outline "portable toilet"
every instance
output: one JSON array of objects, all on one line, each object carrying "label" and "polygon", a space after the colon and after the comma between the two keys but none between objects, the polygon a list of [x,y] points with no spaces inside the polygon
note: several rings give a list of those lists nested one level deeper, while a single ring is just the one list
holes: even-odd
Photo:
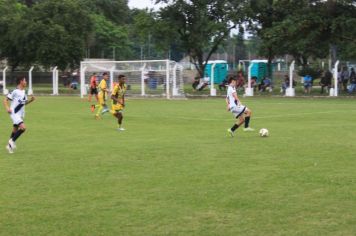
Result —
[{"label": "portable toilet", "polygon": [[204,73],[204,77],[208,77],[211,78],[212,74],[212,68],[215,63],[214,72],[214,84],[220,84],[226,77],[228,73],[228,65],[227,61],[221,60],[216,60],[214,61],[208,61],[207,65],[206,65]]},{"label": "portable toilet", "polygon": [[260,83],[264,77],[266,77],[268,73],[267,69],[267,65],[268,61],[266,60],[252,60],[251,59],[250,64],[252,64],[251,73],[251,77],[257,77],[257,83]]}]

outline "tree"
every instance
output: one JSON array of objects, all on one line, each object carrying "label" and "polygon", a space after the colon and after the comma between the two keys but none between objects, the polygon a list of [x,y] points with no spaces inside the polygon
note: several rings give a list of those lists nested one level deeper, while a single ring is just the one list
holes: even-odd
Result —
[{"label": "tree", "polygon": [[310,58],[326,58],[330,51],[331,57],[335,62],[338,50],[341,54],[344,58],[355,56],[355,39],[356,31],[354,25],[356,22],[356,7],[354,1],[350,0],[342,0],[338,1],[332,0],[325,1],[319,0],[284,1],[270,0],[253,0],[250,5],[251,10],[250,15],[252,29],[254,29],[262,40],[262,53],[271,61],[275,55],[291,54],[296,60],[298,64],[306,67]]},{"label": "tree", "polygon": [[24,33],[24,38],[26,38],[30,46],[36,47],[36,53],[35,57],[40,64],[47,66],[52,66],[56,65],[61,69],[65,69],[68,65],[71,67],[77,67],[84,55],[85,41],[92,28],[91,21],[88,14],[79,3],[78,1],[67,0],[55,1],[46,0],[34,5],[27,16],[30,20],[25,23],[25,28],[28,34]]},{"label": "tree", "polygon": [[25,6],[21,4],[14,0],[0,0],[0,58],[2,59],[6,58],[13,69],[17,67],[21,62],[22,60],[21,54],[18,53],[17,46],[15,42],[20,32],[17,27],[21,21],[25,18],[26,10]]},{"label": "tree", "polygon": [[[204,75],[204,70],[207,63],[212,54],[216,51],[224,40],[229,36],[232,29],[236,27],[237,24],[241,22],[243,17],[242,6],[243,1],[211,0],[193,0],[189,1],[181,0],[172,1],[172,2],[165,0],[158,0],[157,3],[164,2],[168,4],[166,7],[162,8],[160,13],[159,18],[163,24],[167,24],[167,28],[175,30],[179,37],[181,46],[190,57],[191,61],[195,66],[202,78]],[[170,37],[170,35],[165,34],[164,37]],[[207,52],[206,56],[203,55]]]},{"label": "tree", "polygon": [[[111,55],[112,51],[116,60],[118,58],[123,59],[130,55],[130,49],[131,43],[129,42],[127,30],[125,26],[119,26],[112,22],[108,20],[102,15],[92,14],[91,17],[94,25],[93,40],[90,45],[93,50],[92,55],[97,56],[108,51]],[[116,53],[117,50],[120,53]],[[103,57],[103,55],[100,56]]]},{"label": "tree", "polygon": [[87,13],[77,1],[68,0],[58,1],[43,0],[38,2],[29,8],[23,4],[9,0],[2,0],[5,4],[0,4],[0,11],[4,13],[3,18],[0,22],[4,27],[1,27],[3,33],[0,37],[0,42],[1,56],[7,58],[8,62],[12,67],[13,71],[18,65],[29,65],[34,63],[38,63],[47,67],[56,65],[63,70],[68,66],[73,67],[77,67],[84,55],[85,41],[91,29],[91,21]]},{"label": "tree", "polygon": [[151,10],[145,9],[144,10],[134,9],[132,12],[132,21],[130,25],[130,37],[133,41],[136,47],[137,56],[142,57],[149,59],[156,59],[169,58],[175,60],[180,60],[183,56],[180,49],[179,44],[179,37],[176,31],[169,26],[164,20],[160,19],[157,13]]},{"label": "tree", "polygon": [[128,0],[77,0],[82,3],[82,7],[84,7],[89,13],[90,14],[95,14],[104,16],[107,20],[112,22],[118,25],[124,25],[128,23],[130,12],[130,10],[128,6]]}]

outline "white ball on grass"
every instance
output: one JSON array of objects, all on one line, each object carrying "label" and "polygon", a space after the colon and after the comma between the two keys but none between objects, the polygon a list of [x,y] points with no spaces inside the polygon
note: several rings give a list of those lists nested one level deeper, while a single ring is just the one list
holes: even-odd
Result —
[{"label": "white ball on grass", "polygon": [[269,135],[269,131],[265,128],[261,128],[263,129],[260,129],[259,133],[261,137],[268,137]]}]

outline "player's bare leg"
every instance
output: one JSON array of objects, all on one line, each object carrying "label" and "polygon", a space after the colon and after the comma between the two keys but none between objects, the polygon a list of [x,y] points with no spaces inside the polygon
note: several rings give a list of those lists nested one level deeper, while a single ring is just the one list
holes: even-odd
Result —
[{"label": "player's bare leg", "polygon": [[115,112],[115,117],[117,118],[118,122],[118,129],[119,131],[123,131],[126,130],[122,127],[123,115],[121,112],[117,112],[116,114]]}]

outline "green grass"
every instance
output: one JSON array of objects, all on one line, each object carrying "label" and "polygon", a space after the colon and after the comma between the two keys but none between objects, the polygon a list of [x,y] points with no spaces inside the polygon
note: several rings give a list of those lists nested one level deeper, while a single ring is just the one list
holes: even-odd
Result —
[{"label": "green grass", "polygon": [[[0,235],[263,235],[356,235],[356,135],[356,104],[354,99],[329,99],[249,98],[242,101],[254,111],[251,125],[257,130],[251,134],[239,130],[234,138],[228,137],[225,132],[233,123],[232,115],[225,111],[224,99],[211,99],[178,101],[156,100],[128,100],[124,123],[127,130],[120,133],[115,130],[115,120],[107,114],[101,121],[95,121],[89,110],[89,104],[76,97],[38,97],[37,101],[27,107],[26,120],[28,131],[18,140],[16,154],[9,155],[4,148],[11,130],[11,121],[3,108],[0,117],[1,122],[0,163]],[[270,138],[258,137],[258,128],[269,128]]]}]

